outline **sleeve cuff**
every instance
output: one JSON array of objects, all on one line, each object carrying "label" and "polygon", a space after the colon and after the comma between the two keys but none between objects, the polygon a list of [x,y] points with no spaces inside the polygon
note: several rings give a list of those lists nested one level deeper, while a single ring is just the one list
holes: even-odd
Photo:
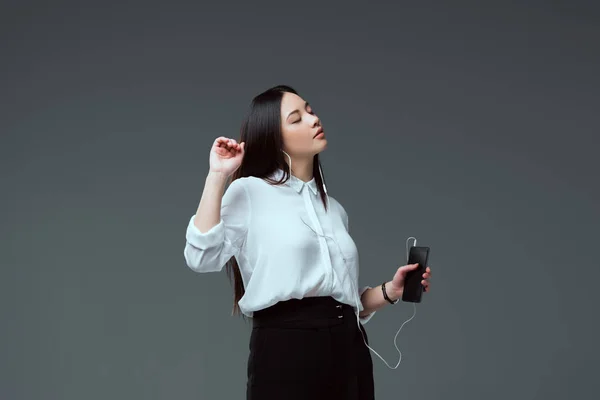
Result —
[{"label": "sleeve cuff", "polygon": [[[359,319],[360,323],[364,325],[365,324],[376,314],[376,311],[374,311],[369,314],[363,317],[359,317]],[[359,293],[359,298],[363,296],[362,295],[367,289],[371,289],[373,287],[367,286],[363,286],[365,287],[360,288]]]},{"label": "sleeve cuff", "polygon": [[219,223],[206,232],[202,233],[195,225],[194,222],[195,214],[190,219],[186,233],[186,240],[193,246],[200,249],[205,249],[214,247],[223,242],[225,237],[224,222],[222,218]]}]

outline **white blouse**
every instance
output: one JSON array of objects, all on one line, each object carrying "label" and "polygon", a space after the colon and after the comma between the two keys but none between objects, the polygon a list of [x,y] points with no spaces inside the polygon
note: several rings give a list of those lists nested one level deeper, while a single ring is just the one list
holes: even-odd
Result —
[{"label": "white blouse", "polygon": [[[360,296],[369,286],[358,287],[359,259],[357,248],[348,231],[348,216],[342,205],[328,194],[329,211],[325,210],[314,178],[306,183],[292,175],[284,185],[272,185],[260,178],[246,177],[233,180],[222,197],[220,222],[204,234],[194,225],[194,215],[190,218],[187,228],[184,255],[188,267],[197,272],[221,271],[231,256],[235,257],[239,265],[245,292],[238,304],[242,313],[249,317],[256,311],[288,299],[318,296],[330,296],[353,307],[356,314],[363,310]],[[277,181],[282,176],[283,171],[279,169],[270,176]],[[358,320],[364,324],[373,316],[374,312]]]}]

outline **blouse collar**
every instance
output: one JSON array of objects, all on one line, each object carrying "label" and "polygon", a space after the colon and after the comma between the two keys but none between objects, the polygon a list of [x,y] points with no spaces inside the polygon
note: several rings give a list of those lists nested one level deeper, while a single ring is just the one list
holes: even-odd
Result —
[{"label": "blouse collar", "polygon": [[[314,177],[309,181],[305,182],[295,176],[290,174],[290,179],[284,183],[291,187],[299,193],[301,192],[304,186],[308,186],[308,187],[315,196],[318,192],[316,181]],[[277,167],[277,170],[269,176],[270,178],[278,181],[284,174],[283,170]]]}]

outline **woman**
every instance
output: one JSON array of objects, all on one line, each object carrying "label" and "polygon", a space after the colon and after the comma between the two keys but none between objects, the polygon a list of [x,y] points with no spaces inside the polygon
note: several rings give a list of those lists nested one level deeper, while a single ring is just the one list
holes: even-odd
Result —
[{"label": "woman", "polygon": [[[395,304],[402,295],[404,276],[417,265],[406,265],[398,269],[391,280],[373,288],[369,286],[358,288],[358,252],[348,230],[348,217],[343,206],[327,192],[318,156],[328,144],[320,121],[309,104],[288,86],[276,86],[256,96],[242,125],[240,141],[219,136],[214,142],[210,154],[210,167],[200,203],[187,228],[184,255],[188,266],[196,272],[221,271],[225,265],[234,287],[233,312],[252,318],[253,324],[247,370],[247,399],[261,400],[330,399],[374,399],[373,366],[364,325],[384,304]],[[428,291],[431,272],[428,266],[421,282]],[[233,180],[225,191],[226,182],[230,176]]]}]

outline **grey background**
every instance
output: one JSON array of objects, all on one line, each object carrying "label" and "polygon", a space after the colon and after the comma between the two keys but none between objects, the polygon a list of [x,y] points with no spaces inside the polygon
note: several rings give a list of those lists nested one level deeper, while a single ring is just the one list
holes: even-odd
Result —
[{"label": "grey background", "polygon": [[[197,275],[185,266],[183,252],[185,228],[201,197],[211,141],[221,135],[237,138],[243,114],[253,95],[275,84],[289,84],[299,90],[321,117],[330,143],[322,158],[329,191],[346,207],[361,259],[361,284],[379,285],[405,261],[405,239],[412,235],[431,247],[432,289],[397,339],[404,356],[397,370],[390,370],[373,354],[377,398],[464,399],[596,399],[599,351],[596,283],[600,277],[596,252],[599,235],[598,137],[600,12],[593,2],[380,2],[371,4],[342,2],[224,2],[219,5],[187,2],[3,2],[0,12],[2,54],[0,102],[1,156],[0,399],[244,399],[250,325],[230,316],[232,293],[225,273]],[[401,304],[383,309],[366,325],[374,348],[393,366],[399,360],[392,338],[413,307]]]}]

